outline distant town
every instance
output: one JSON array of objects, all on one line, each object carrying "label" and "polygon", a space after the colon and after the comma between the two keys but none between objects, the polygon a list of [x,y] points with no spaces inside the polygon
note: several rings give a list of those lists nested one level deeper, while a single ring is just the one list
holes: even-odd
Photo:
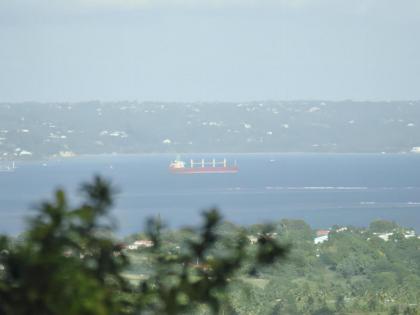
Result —
[{"label": "distant town", "polygon": [[117,102],[90,101],[81,103],[0,103],[0,161],[26,160],[38,160],[60,157],[64,158],[90,154],[118,154],[219,152],[232,153],[285,152],[334,153],[420,153],[420,101],[383,102],[327,101],[278,101],[194,103],[146,102],[129,101]]}]

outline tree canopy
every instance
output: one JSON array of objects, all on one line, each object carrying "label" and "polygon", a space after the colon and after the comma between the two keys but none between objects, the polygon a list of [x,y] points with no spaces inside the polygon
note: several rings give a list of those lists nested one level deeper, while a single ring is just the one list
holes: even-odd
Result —
[{"label": "tree canopy", "polygon": [[153,244],[148,253],[152,270],[148,277],[136,285],[131,284],[122,274],[131,264],[121,244],[113,237],[114,223],[110,217],[110,210],[113,204],[113,189],[107,181],[97,177],[92,182],[82,185],[81,192],[85,198],[78,207],[71,208],[63,190],[56,191],[52,201],[43,202],[38,209],[38,214],[30,220],[27,230],[21,238],[17,239],[2,236],[0,240],[0,314],[74,315],[139,314],[180,314],[205,306],[211,311],[216,313],[224,302],[224,294],[231,278],[240,269],[246,265],[250,274],[258,267],[271,264],[285,256],[287,248],[268,236],[269,227],[259,236],[257,250],[251,252],[247,250],[249,242],[244,232],[240,230],[225,236],[217,231],[223,227],[220,214],[215,209],[204,213],[202,226],[190,230],[182,250],[175,252],[169,251],[162,240],[162,222],[151,219],[147,224],[146,233]]}]

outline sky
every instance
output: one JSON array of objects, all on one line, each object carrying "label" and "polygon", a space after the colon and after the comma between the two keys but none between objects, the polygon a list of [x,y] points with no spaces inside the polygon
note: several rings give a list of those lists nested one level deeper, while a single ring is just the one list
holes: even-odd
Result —
[{"label": "sky", "polygon": [[420,99],[420,0],[162,0],[0,0],[0,102],[38,101],[85,101],[90,100],[113,101],[123,100],[156,101],[229,101],[318,99],[329,100],[405,100]]}]

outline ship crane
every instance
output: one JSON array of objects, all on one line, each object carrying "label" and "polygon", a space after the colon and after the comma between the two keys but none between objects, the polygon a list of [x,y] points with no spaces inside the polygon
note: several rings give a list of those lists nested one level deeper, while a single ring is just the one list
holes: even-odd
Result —
[{"label": "ship crane", "polygon": [[[203,159],[200,160],[202,161],[196,162],[192,159],[190,161],[190,167],[193,168],[197,166],[203,168],[207,166],[217,167],[218,166],[227,167],[227,162],[226,158],[221,161],[215,161],[217,160],[213,158],[210,162],[207,162]],[[236,162],[235,160],[235,164],[236,166]]]},{"label": "ship crane", "polygon": [[169,169],[172,173],[177,174],[194,174],[227,173],[237,173],[239,170],[235,160],[233,166],[229,165],[226,158],[218,162],[215,158],[207,161],[203,158],[199,160],[190,159],[189,163],[185,162],[178,157],[170,164]]}]

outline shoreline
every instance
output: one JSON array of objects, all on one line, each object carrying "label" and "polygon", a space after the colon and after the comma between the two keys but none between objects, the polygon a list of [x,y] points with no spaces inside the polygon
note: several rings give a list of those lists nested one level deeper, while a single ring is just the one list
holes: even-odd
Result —
[{"label": "shoreline", "polygon": [[43,158],[32,158],[0,160],[0,163],[21,162],[44,162],[53,161],[72,160],[82,158],[93,158],[116,157],[133,157],[138,156],[142,157],[155,156],[169,156],[173,157],[178,155],[182,156],[201,155],[205,156],[214,155],[218,156],[222,155],[231,156],[259,156],[268,155],[289,156],[293,155],[322,156],[328,156],[326,155],[335,156],[388,156],[392,155],[405,156],[403,155],[412,156],[420,156],[420,153],[412,152],[311,152],[299,151],[287,152],[272,151],[268,152],[181,152],[177,153],[159,152],[135,153],[114,153],[86,154],[76,154],[73,156],[50,156]]}]

